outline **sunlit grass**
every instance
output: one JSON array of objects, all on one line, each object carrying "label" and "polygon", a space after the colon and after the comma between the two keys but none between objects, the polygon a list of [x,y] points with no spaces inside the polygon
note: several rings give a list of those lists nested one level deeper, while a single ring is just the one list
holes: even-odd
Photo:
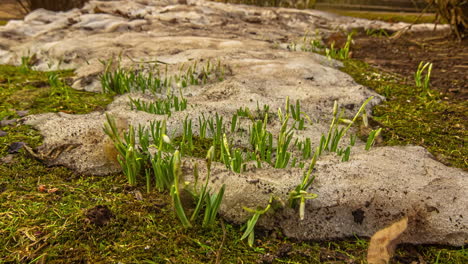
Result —
[{"label": "sunlit grass", "polygon": [[398,22],[415,23],[413,22],[420,23],[433,23],[437,20],[435,14],[423,14],[421,17],[419,13],[407,13],[385,12],[380,12],[358,11],[343,10],[333,9],[321,9],[321,10],[341,15],[372,20],[377,20],[394,23]]}]

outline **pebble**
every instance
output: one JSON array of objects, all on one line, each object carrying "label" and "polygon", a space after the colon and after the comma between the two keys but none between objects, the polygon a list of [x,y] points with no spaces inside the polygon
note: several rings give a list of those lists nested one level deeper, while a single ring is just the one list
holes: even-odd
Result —
[{"label": "pebble", "polygon": [[15,124],[18,121],[15,119],[4,119],[6,120],[1,120],[0,123],[0,127],[2,127]]},{"label": "pebble", "polygon": [[17,115],[21,117],[22,117],[26,116],[29,112],[29,110],[20,110],[16,111]]},{"label": "pebble", "polygon": [[10,144],[7,151],[11,154],[18,153],[19,151],[25,144],[24,142],[14,142]]}]

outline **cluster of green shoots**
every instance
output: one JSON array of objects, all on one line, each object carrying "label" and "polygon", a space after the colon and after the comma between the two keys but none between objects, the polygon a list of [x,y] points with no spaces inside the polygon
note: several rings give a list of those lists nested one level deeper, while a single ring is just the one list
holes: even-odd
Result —
[{"label": "cluster of green shoots", "polygon": [[388,37],[390,36],[388,32],[384,29],[374,29],[368,28],[370,29],[366,29],[366,34],[367,36],[384,37],[382,36]]},{"label": "cluster of green shoots", "polygon": [[48,75],[48,81],[51,88],[51,91],[50,96],[59,96],[63,98],[64,100],[68,100],[70,99],[69,90],[67,87],[60,78],[58,74],[55,72],[49,72]]},{"label": "cluster of green shoots", "polygon": [[320,40],[316,37],[309,37],[307,33],[306,33],[299,43],[293,42],[288,45],[288,49],[292,51],[296,51],[298,50],[306,52],[312,52],[324,54],[327,58],[331,59],[335,59],[344,60],[349,58],[350,48],[353,40],[352,39],[353,33],[347,34],[347,40],[342,48],[335,48],[335,43],[333,42],[329,48],[325,47]]},{"label": "cluster of green shoots", "polygon": [[342,48],[335,49],[334,47],[335,43],[333,42],[330,47],[325,49],[325,54],[328,58],[344,60],[349,58],[349,54],[350,48],[352,41],[352,33],[351,33],[347,35],[347,40]]},{"label": "cluster of green shoots", "polygon": [[[251,119],[251,120],[256,119],[263,119],[264,115],[270,112],[270,106],[268,105],[263,105],[261,108],[257,100],[257,106],[255,111],[253,112],[247,107],[242,108],[241,106],[238,110],[237,110],[235,115],[233,117],[235,116],[237,121],[238,116],[239,117],[243,117]],[[235,125],[236,122],[231,122]]]},{"label": "cluster of green shoots", "polygon": [[180,98],[174,95],[169,95],[164,99],[151,102],[147,102],[139,99],[134,99],[130,98],[130,106],[132,110],[136,109],[137,110],[159,115],[166,115],[171,116],[172,111],[184,111],[187,107],[187,100],[181,94]]},{"label": "cluster of green shoots", "polygon": [[315,32],[314,36],[309,36],[308,32],[304,35],[298,43],[294,42],[294,41],[290,43],[287,47],[289,50],[293,51],[297,51],[299,50],[305,52],[321,52],[323,51],[325,47],[319,39],[319,35],[318,31],[316,32]]},{"label": "cluster of green shoots", "polygon": [[213,76],[219,81],[223,81],[225,77],[225,69],[222,65],[219,59],[216,63],[212,63],[208,60],[199,70],[198,64],[196,61],[193,65],[189,65],[185,71],[185,65],[181,65],[179,69],[179,74],[174,76],[172,78],[178,86],[184,88],[190,85],[203,85],[207,83]]},{"label": "cluster of green shoots", "polygon": [[[112,140],[119,154],[118,159],[123,172],[127,177],[129,185],[136,185],[139,180],[146,179],[146,184],[147,192],[150,192],[153,187],[159,191],[170,191],[175,211],[183,226],[187,228],[192,227],[192,223],[197,220],[203,211],[202,227],[213,227],[224,193],[224,184],[218,193],[213,193],[207,188],[211,170],[211,165],[215,155],[212,147],[208,152],[206,160],[208,173],[205,183],[199,191],[197,188],[198,174],[198,170],[195,168],[195,183],[194,188],[188,188],[183,178],[181,167],[181,152],[173,144],[167,134],[166,121],[162,121],[150,122],[150,129],[146,129],[140,125],[137,130],[131,125],[128,131],[122,135],[118,132],[114,118],[106,114],[107,122],[104,127],[105,132]],[[187,217],[181,201],[181,195],[182,189],[189,192],[197,203],[196,207],[190,218]],[[136,143],[137,138],[136,133],[138,137],[139,144]]]},{"label": "cluster of green shoots", "polygon": [[[415,83],[416,87],[421,88],[423,89],[423,93],[426,95],[431,96],[429,87],[430,83],[430,78],[433,64],[429,62],[425,63],[421,61],[416,72],[414,77],[415,79]],[[426,74],[423,81],[423,74],[426,70]]]},{"label": "cluster of green shoots", "polygon": [[166,63],[164,75],[155,63],[148,71],[142,67],[137,70],[124,68],[118,63],[114,67],[114,62],[111,58],[109,61],[101,61],[105,66],[105,70],[100,77],[102,89],[104,93],[122,94],[134,91],[139,91],[144,92],[148,91],[154,94],[163,92],[163,89],[171,88],[174,85],[184,88],[190,85],[198,85],[205,84],[210,80],[214,78],[220,81],[224,80],[225,74],[225,69],[219,60],[214,64],[209,61],[204,66],[198,67],[196,62],[185,69],[185,65],[181,65],[179,69],[179,74],[172,76],[168,76],[168,66]]},{"label": "cluster of green shoots", "polygon": [[30,71],[32,67],[32,63],[33,57],[28,55],[29,56],[23,56],[21,57],[20,72],[24,74],[29,72]]},{"label": "cluster of green shoots", "polygon": [[[224,121],[223,116],[217,115],[208,118],[202,115],[198,118],[198,126],[194,127],[193,120],[186,117],[183,123],[183,128],[180,136],[168,135],[165,120],[150,122],[149,127],[140,126],[136,129],[130,125],[129,131],[120,136],[112,117],[108,116],[103,130],[112,140],[119,154],[118,159],[124,173],[127,177],[129,184],[134,185],[145,179],[148,193],[153,187],[160,191],[169,190],[173,198],[176,214],[185,227],[189,227],[204,210],[203,226],[213,226],[225,189],[224,185],[218,192],[213,194],[208,188],[208,178],[210,177],[212,162],[220,162],[233,172],[240,173],[245,171],[249,163],[260,168],[267,166],[279,169],[297,167],[304,169],[302,180],[289,195],[289,206],[299,209],[299,218],[304,219],[306,200],[317,198],[317,195],[308,191],[315,178],[312,174],[318,158],[325,152],[336,152],[343,162],[349,160],[351,148],[355,143],[356,137],[352,135],[348,147],[341,147],[340,142],[355,121],[361,116],[365,116],[365,107],[372,97],[364,102],[352,120],[343,118],[344,110],[339,111],[336,101],[333,110],[333,118],[328,133],[322,136],[319,144],[313,153],[312,141],[309,137],[302,140],[293,138],[296,130],[303,129],[306,119],[311,123],[307,115],[302,112],[300,103],[290,104],[287,97],[284,108],[278,108],[277,117],[281,124],[276,136],[268,130],[269,118],[276,116],[269,112],[270,107],[266,105],[260,107],[257,103],[257,111],[252,111],[247,107],[238,109],[232,117],[230,127]],[[207,141],[209,146],[206,159],[208,173],[205,184],[198,189],[198,164],[194,166],[195,184],[186,184],[181,173],[180,162],[182,156],[193,155],[196,145]],[[248,238],[248,243],[252,246],[254,235],[254,227],[260,216],[266,213],[271,207],[271,200],[267,207],[262,209],[245,209],[253,214],[248,222],[242,239]],[[188,191],[196,201],[195,210],[190,217],[186,216],[180,200],[181,191]],[[233,144],[232,136],[239,131],[248,131],[249,146],[240,147]],[[374,143],[374,139],[381,130],[372,133],[368,140],[367,149]],[[238,122],[242,118],[250,119],[250,126],[246,128],[240,126],[246,122]],[[305,166],[310,158],[309,166]]]}]

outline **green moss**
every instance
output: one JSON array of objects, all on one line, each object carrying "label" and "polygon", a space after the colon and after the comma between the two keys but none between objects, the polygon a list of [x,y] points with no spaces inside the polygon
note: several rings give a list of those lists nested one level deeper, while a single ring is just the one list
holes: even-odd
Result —
[{"label": "green moss", "polygon": [[343,71],[351,75],[357,82],[366,86],[387,97],[386,101],[374,108],[374,119],[384,128],[383,137],[387,145],[403,145],[410,144],[424,146],[437,158],[443,162],[466,170],[468,163],[468,150],[464,145],[464,141],[468,136],[465,126],[468,103],[464,101],[443,101],[437,96],[437,92],[432,91],[432,96],[426,96],[421,89],[407,84],[406,80],[383,73],[362,62],[354,60],[346,60],[344,66]]},{"label": "green moss", "polygon": [[0,20],[0,26],[7,25],[5,24],[9,21],[1,20]]},{"label": "green moss", "polygon": [[42,72],[30,70],[26,68],[7,65],[0,65],[0,97],[3,99],[0,104],[0,120],[4,118],[14,118],[16,110],[27,109],[30,114],[49,112],[63,112],[73,114],[81,114],[100,109],[112,101],[112,97],[106,94],[101,94],[75,90],[65,84],[66,80],[60,81],[58,86],[51,86],[48,79],[50,75],[55,75],[60,79],[65,79],[73,75],[73,71],[69,70],[61,71]]},{"label": "green moss", "polygon": [[[40,163],[20,155],[15,157],[13,163],[0,165],[0,242],[3,246],[0,250],[0,254],[5,262],[29,262],[37,258],[46,263],[113,263],[119,261],[123,263],[213,263],[221,246],[223,263],[254,263],[268,254],[274,256],[275,263],[323,263],[329,261],[353,261],[359,263],[364,262],[366,249],[368,245],[367,241],[359,239],[318,243],[299,243],[285,239],[280,233],[276,232],[277,239],[265,236],[259,230],[255,248],[251,248],[239,240],[241,232],[237,226],[225,223],[225,238],[220,224],[213,229],[203,229],[198,224],[192,229],[187,230],[183,229],[174,215],[168,194],[154,192],[147,194],[143,192],[141,201],[134,194],[145,187],[131,187],[125,184],[125,178],[121,175],[112,175],[104,177],[80,177],[61,167],[47,168]],[[466,252],[450,248],[420,247],[417,252],[423,252],[426,261],[433,263],[439,252],[441,263],[464,263],[466,259]],[[100,227],[86,222],[86,211],[97,205],[106,205],[112,212],[114,216],[107,225]],[[57,188],[56,193],[39,192],[38,186],[43,184],[48,189]],[[398,251],[399,256],[411,256],[411,250],[404,248]]]}]

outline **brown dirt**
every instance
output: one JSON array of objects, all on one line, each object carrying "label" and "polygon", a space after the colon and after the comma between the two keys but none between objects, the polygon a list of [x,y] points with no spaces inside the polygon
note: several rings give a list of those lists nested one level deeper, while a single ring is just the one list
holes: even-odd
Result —
[{"label": "brown dirt", "polygon": [[439,32],[427,31],[429,32],[409,33],[403,34],[401,37],[393,39],[385,37],[369,36],[365,34],[361,34],[353,38],[355,42],[352,51],[352,57],[388,72],[394,73],[407,78],[412,84],[414,81],[414,74],[418,66],[421,61],[433,63],[433,68],[431,76],[431,88],[437,90],[442,93],[445,100],[464,100],[468,99],[468,38],[460,42],[447,34],[450,32]]},{"label": "brown dirt", "polygon": [[98,226],[103,226],[107,224],[111,219],[113,215],[109,208],[105,205],[98,205],[86,211],[85,216],[85,222]]}]

